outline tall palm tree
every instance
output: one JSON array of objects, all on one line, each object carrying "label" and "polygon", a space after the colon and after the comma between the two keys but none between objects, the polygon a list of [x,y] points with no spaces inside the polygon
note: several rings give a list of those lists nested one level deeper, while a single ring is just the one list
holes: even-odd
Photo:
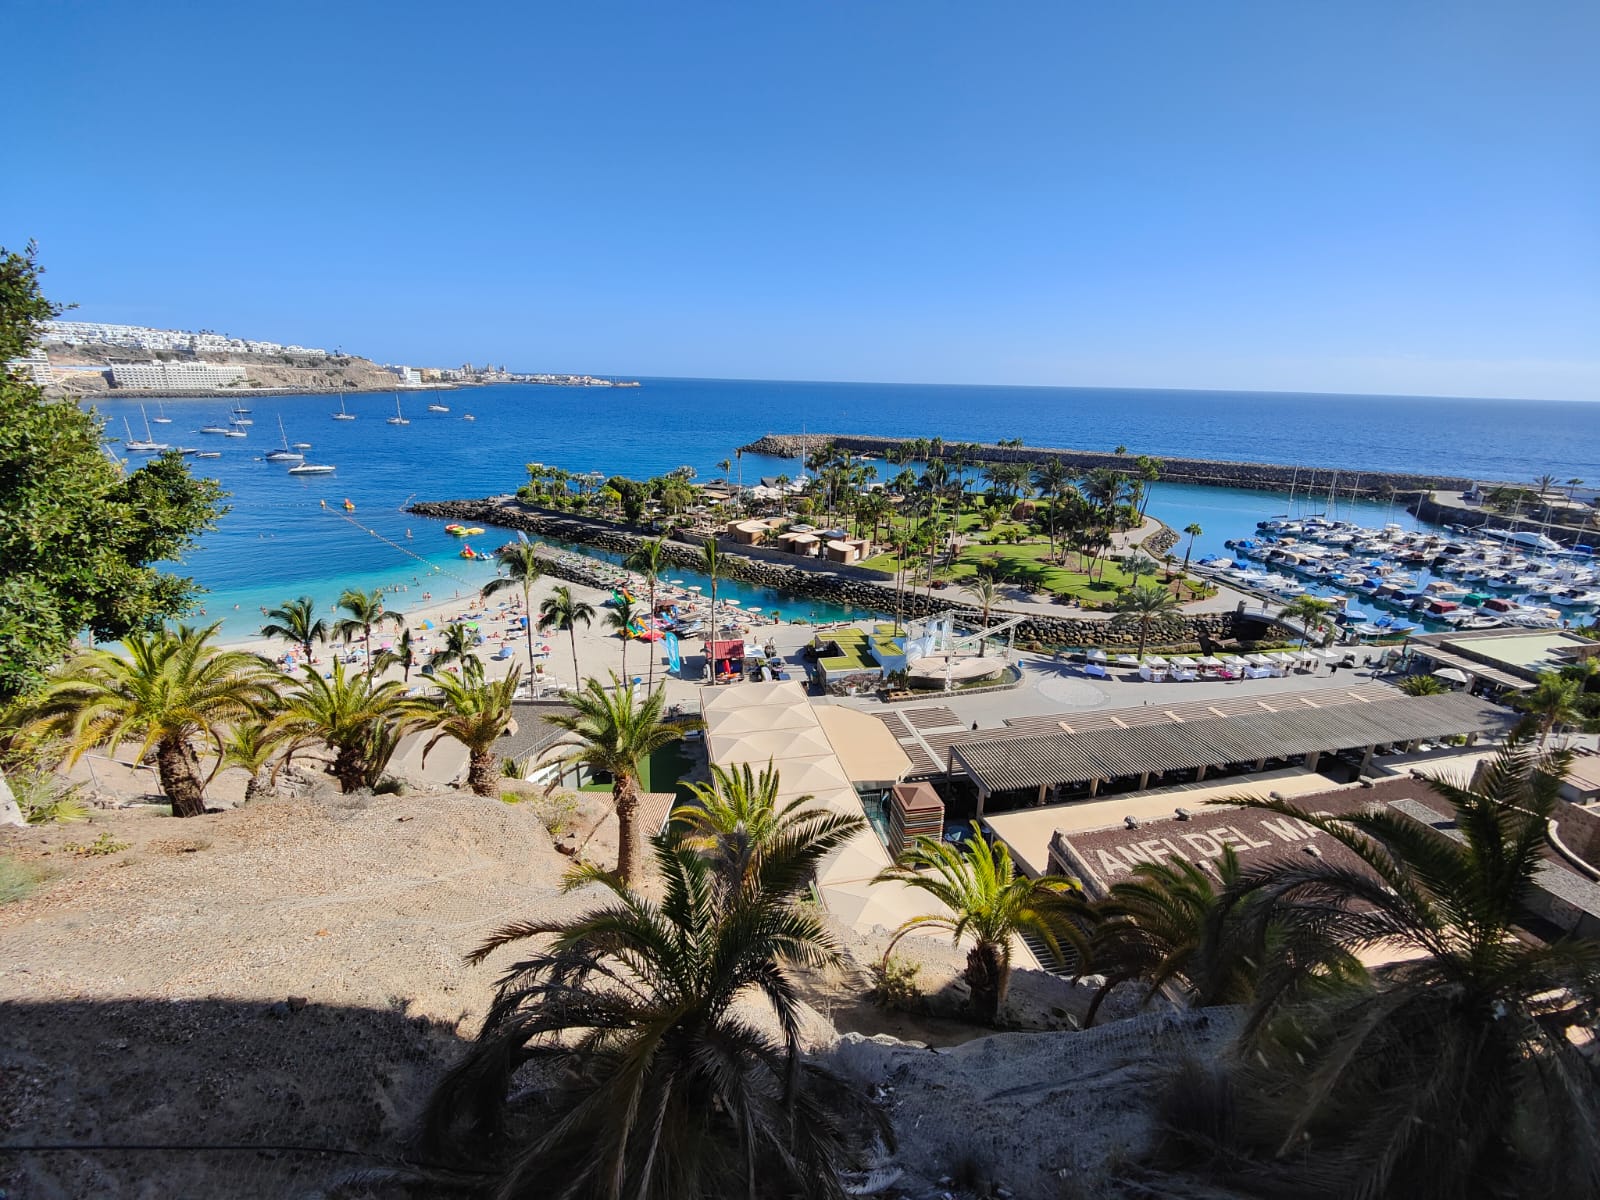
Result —
[{"label": "tall palm tree", "polygon": [[[793,904],[807,872],[774,862],[761,875],[784,882],[732,889],[720,885],[714,863],[664,836],[651,844],[662,886],[660,901],[636,892],[621,878],[590,867],[574,870],[567,886],[596,885],[605,891],[597,906],[574,918],[521,921],[499,930],[470,957],[480,963],[503,946],[538,937],[537,949],[507,966],[477,1041],[432,1097],[424,1123],[424,1147],[431,1157],[488,1177],[483,1190],[508,1200],[667,1200],[736,1196],[759,1200],[845,1200],[839,1176],[855,1130],[881,1131],[882,1122],[838,1080],[802,1058],[799,1039],[802,1011],[793,967],[821,968],[840,962],[839,948],[811,907]],[[505,1145],[506,1120],[523,1064],[538,1064],[540,1077],[562,1080],[546,1097],[548,1114],[519,1144]],[[767,1005],[771,1020],[753,1025],[740,1011],[743,1000]]]},{"label": "tall palm tree", "polygon": [[1059,960],[1063,940],[1083,954],[1086,947],[1073,917],[1084,914],[1080,885],[1074,880],[1052,876],[1030,877],[1018,871],[1004,842],[990,842],[976,823],[972,835],[959,846],[920,836],[897,864],[881,871],[874,882],[898,882],[926,892],[940,902],[946,911],[912,918],[899,927],[885,952],[885,962],[901,937],[920,928],[949,928],[958,946],[965,937],[973,940],[962,976],[969,986],[971,1008],[978,1021],[996,1024],[1010,983],[1012,938],[1024,932],[1035,934]]},{"label": "tall palm tree", "polygon": [[1203,534],[1203,528],[1196,522],[1192,522],[1183,528],[1182,532],[1190,538],[1183,562],[1183,571],[1187,573],[1189,566],[1195,539]]},{"label": "tall palm tree", "polygon": [[327,621],[314,617],[314,601],[308,595],[284,602],[280,607],[268,610],[269,623],[263,626],[260,632],[262,637],[282,639],[298,647],[303,651],[306,665],[312,660],[314,643],[327,641],[329,629]]},{"label": "tall palm tree", "polygon": [[475,650],[477,635],[463,623],[457,622],[447,626],[444,631],[441,649],[433,653],[430,660],[430,667],[441,667],[453,662],[460,664],[464,679],[469,681],[483,678],[483,664]]},{"label": "tall palm tree", "polygon": [[334,624],[332,633],[348,641],[358,630],[363,635],[367,674],[371,676],[374,660],[371,642],[372,629],[386,622],[393,622],[403,627],[405,623],[403,614],[385,609],[383,589],[374,589],[370,592],[352,588],[345,590],[340,596],[336,606],[347,615]]},{"label": "tall palm tree", "polygon": [[412,631],[407,628],[402,630],[394,646],[381,652],[376,661],[376,669],[381,672],[397,664],[403,668],[403,681],[409,684],[409,672],[415,666],[417,654]]},{"label": "tall palm tree", "polygon": [[1563,677],[1559,672],[1540,672],[1535,687],[1514,697],[1513,702],[1517,707],[1537,718],[1539,730],[1539,744],[1542,748],[1557,726],[1573,724],[1587,726],[1593,726],[1580,707],[1583,685],[1578,679]]},{"label": "tall palm tree", "polygon": [[1047,506],[1047,526],[1050,542],[1050,555],[1053,559],[1056,553],[1055,546],[1059,503],[1070,482],[1071,476],[1064,463],[1052,457],[1035,469],[1032,475],[1033,484],[1045,498]]},{"label": "tall palm tree", "polygon": [[403,684],[393,680],[375,686],[369,673],[347,674],[343,663],[335,661],[330,677],[307,669],[298,687],[283,696],[281,709],[270,726],[274,735],[281,736],[291,752],[310,744],[322,744],[335,755],[329,770],[345,793],[376,785],[404,733],[414,724],[415,716],[405,701]]},{"label": "tall palm tree", "polygon": [[1327,625],[1328,614],[1334,608],[1331,600],[1303,594],[1294,598],[1279,611],[1279,618],[1301,623],[1300,642],[1302,646],[1306,645],[1313,631],[1323,628]]},{"label": "tall palm tree", "polygon": [[[1000,599],[1000,590],[993,578],[986,574],[978,574],[967,585],[967,589],[980,605],[982,627],[985,632],[989,627],[991,609],[995,602]],[[980,639],[980,657],[986,656],[986,639]]]},{"label": "tall palm tree", "polygon": [[220,758],[226,728],[258,717],[272,708],[274,675],[257,655],[217,649],[212,643],[220,622],[204,628],[182,626],[153,633],[133,633],[121,643],[122,654],[103,649],[90,650],[71,661],[18,709],[14,719],[27,734],[64,738],[68,762],[73,764],[91,749],[140,742],[136,758],[142,762],[153,750],[162,791],[170,801],[174,817],[203,815],[208,775],[203,774],[195,742],[203,738]]},{"label": "tall palm tree", "polygon": [[[814,868],[816,861],[867,827],[860,815],[842,814],[815,806],[813,795],[804,795],[779,802],[780,776],[770,761],[758,776],[748,763],[728,769],[713,765],[711,782],[688,784],[694,800],[676,807],[670,817],[677,839],[708,857],[727,886],[776,886],[778,881],[764,875],[774,861]],[[795,846],[811,847],[808,853],[797,856]]]},{"label": "tall palm tree", "polygon": [[507,588],[516,587],[522,593],[524,624],[530,673],[534,672],[534,664],[532,635],[533,629],[531,595],[534,586],[542,574],[542,564],[536,553],[534,544],[525,540],[501,546],[496,552],[499,568],[506,573],[490,581],[481,591],[485,598]]},{"label": "tall palm tree", "polygon": [[577,745],[564,759],[565,765],[586,765],[592,773],[609,774],[613,780],[612,797],[619,824],[618,876],[625,881],[637,880],[641,866],[641,838],[637,827],[641,765],[654,753],[682,737],[696,722],[668,722],[664,718],[665,691],[655,691],[636,703],[635,688],[625,684],[612,672],[610,690],[594,678],[587,679],[581,688],[563,694],[563,701],[575,711],[548,715],[545,721],[575,736]]},{"label": "tall palm tree", "polygon": [[[1592,1028],[1600,1002],[1600,946],[1565,935],[1550,941],[1518,936],[1522,910],[1545,858],[1548,821],[1557,808],[1566,755],[1535,752],[1528,731],[1518,731],[1486,766],[1474,789],[1440,777],[1428,781],[1449,818],[1449,834],[1387,808],[1332,817],[1276,800],[1244,799],[1241,804],[1302,821],[1351,851],[1365,870],[1300,855],[1246,869],[1227,894],[1284,930],[1281,948],[1257,983],[1257,998],[1247,1023],[1244,1090],[1278,1126],[1262,1158],[1294,1162],[1300,1175],[1322,1181],[1321,1195],[1438,1197],[1512,1195],[1594,1195],[1600,1184],[1600,1077],[1570,1039]],[[1293,990],[1315,959],[1295,952],[1302,938],[1333,943],[1354,954],[1383,948],[1401,959],[1383,971],[1377,986],[1297,1004]]]},{"label": "tall palm tree", "polygon": [[619,596],[618,600],[606,613],[606,626],[617,632],[621,640],[622,664],[622,675],[625,680],[630,678],[626,665],[628,644],[633,635],[630,630],[640,619],[639,607],[631,601]]},{"label": "tall palm tree", "polygon": [[[625,567],[641,575],[646,583],[651,619],[655,616],[656,607],[657,585],[665,564],[664,549],[665,538],[645,539],[625,560]],[[650,651],[647,686],[654,690],[654,668],[659,654],[652,644]]]},{"label": "tall palm tree", "polygon": [[266,793],[268,784],[262,774],[277,752],[281,739],[272,729],[268,722],[258,719],[251,719],[239,723],[230,728],[222,743],[221,766],[243,768],[249,775],[244,796],[245,803],[255,801]]},{"label": "tall palm tree", "polygon": [[1131,588],[1117,599],[1116,607],[1119,612],[1132,615],[1138,622],[1140,632],[1137,655],[1142,659],[1151,626],[1155,619],[1176,610],[1180,604],[1172,593],[1160,586],[1148,585]]},{"label": "tall palm tree", "polygon": [[596,614],[593,605],[576,597],[569,586],[562,584],[555,587],[550,595],[543,600],[539,608],[538,624],[540,629],[547,631],[551,629],[564,630],[569,633],[574,669],[575,687],[581,685],[582,680],[576,647],[576,629],[580,624],[587,628],[591,624]]},{"label": "tall palm tree", "polygon": [[722,566],[722,560],[718,543],[714,537],[705,539],[701,551],[700,566],[703,573],[710,578],[710,633],[706,640],[706,652],[713,687],[716,683],[715,648],[719,633],[717,617],[718,584]]},{"label": "tall palm tree", "polygon": [[477,795],[492,797],[499,795],[499,772],[493,747],[512,721],[513,701],[520,678],[520,669],[514,667],[505,678],[497,681],[463,682],[447,674],[434,679],[440,694],[413,703],[410,712],[419,727],[436,731],[423,749],[421,762],[425,765],[428,754],[440,740],[448,737],[462,744],[469,755],[468,785]]}]

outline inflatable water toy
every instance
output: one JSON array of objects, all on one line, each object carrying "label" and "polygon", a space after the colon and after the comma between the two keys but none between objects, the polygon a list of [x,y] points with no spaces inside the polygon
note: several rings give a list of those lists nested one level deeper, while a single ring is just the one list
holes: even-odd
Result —
[{"label": "inflatable water toy", "polygon": [[466,536],[467,532],[466,528],[459,524],[453,523],[445,526],[443,531],[453,536]]}]

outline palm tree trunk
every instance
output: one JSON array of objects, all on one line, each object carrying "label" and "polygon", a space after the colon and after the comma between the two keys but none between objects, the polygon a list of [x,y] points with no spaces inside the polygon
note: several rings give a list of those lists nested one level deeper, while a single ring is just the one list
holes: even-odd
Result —
[{"label": "palm tree trunk", "polygon": [[711,623],[711,635],[707,645],[712,687],[717,685],[717,676],[715,650],[718,633],[718,628],[716,619],[717,607],[717,583],[716,576],[711,576],[711,605],[710,609]]},{"label": "palm tree trunk", "polygon": [[494,755],[488,750],[471,750],[469,758],[469,769],[468,780],[469,788],[477,795],[488,797],[498,796],[498,775]]},{"label": "palm tree trunk", "polygon": [[370,684],[373,668],[371,638],[371,625],[363,625],[366,666],[366,673]]},{"label": "palm tree trunk", "polygon": [[1149,617],[1141,618],[1140,627],[1140,637],[1138,651],[1138,658],[1142,659],[1145,649],[1148,634],[1149,624]]},{"label": "palm tree trunk", "polygon": [[638,780],[629,774],[618,774],[613,787],[613,801],[618,821],[618,835],[619,839],[617,873],[625,883],[637,882],[642,868],[642,849],[637,825],[640,796]]},{"label": "palm tree trunk", "polygon": [[582,687],[582,680],[579,667],[578,655],[576,647],[576,624],[573,622],[568,625],[574,668],[575,689]]},{"label": "palm tree trunk", "polygon": [[254,802],[268,793],[268,786],[260,770],[251,774],[246,786],[244,797],[246,803]]},{"label": "palm tree trunk", "polygon": [[[655,661],[659,655],[659,651],[654,641],[646,641],[649,652],[647,692],[653,693],[654,685],[653,679]],[[649,589],[650,616],[646,623],[647,629],[653,630],[653,625],[656,602],[656,580],[652,574]],[[740,467],[742,489],[742,457]]]},{"label": "palm tree trunk", "polygon": [[205,814],[203,785],[196,754],[186,739],[171,738],[162,740],[157,747],[157,768],[162,790],[170,800],[173,817],[191,817]]},{"label": "palm tree trunk", "polygon": [[339,784],[341,792],[347,794],[360,789],[366,784],[366,765],[361,747],[353,745],[345,745],[337,748],[335,759],[332,765],[332,772]]},{"label": "palm tree trunk", "polygon": [[629,677],[627,667],[627,652],[630,636],[625,626],[620,635],[622,644],[621,648],[622,670],[622,677],[625,684],[629,681]]},{"label": "palm tree trunk", "polygon": [[523,615],[529,662],[529,682],[531,695],[532,680],[535,672],[532,631],[531,587],[524,583],[524,611]]},{"label": "palm tree trunk", "polygon": [[1007,970],[996,947],[980,942],[969,951],[963,976],[970,989],[970,1004],[975,1020],[990,1026],[997,1024],[1007,985]]}]

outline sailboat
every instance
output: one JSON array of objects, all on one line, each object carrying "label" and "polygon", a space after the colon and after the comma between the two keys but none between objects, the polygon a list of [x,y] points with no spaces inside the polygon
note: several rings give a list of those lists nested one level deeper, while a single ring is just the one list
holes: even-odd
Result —
[{"label": "sailboat", "polygon": [[350,414],[346,411],[342,391],[339,394],[340,411],[332,415],[333,419],[345,421],[357,419],[355,414]]},{"label": "sailboat", "polygon": [[386,420],[387,424],[400,426],[409,425],[410,421],[402,415],[399,395],[395,395],[396,407],[396,415]]},{"label": "sailboat", "polygon": [[171,419],[166,416],[164,412],[164,405],[162,401],[158,399],[158,417],[151,419],[154,423],[165,424],[171,423]]},{"label": "sailboat", "polygon": [[124,445],[127,450],[135,452],[160,452],[168,450],[168,443],[156,443],[153,439],[149,426],[149,419],[141,403],[141,413],[145,419],[146,438],[141,441],[133,439],[128,424],[127,417],[124,418],[125,429],[128,433],[128,438]]},{"label": "sailboat", "polygon": [[436,394],[434,401],[427,406],[427,411],[438,413],[447,413],[450,411],[449,407],[439,402]]},{"label": "sailboat", "polygon": [[282,448],[269,451],[264,456],[267,462],[303,462],[305,456],[298,451],[289,448],[281,416],[279,413],[278,418]]}]

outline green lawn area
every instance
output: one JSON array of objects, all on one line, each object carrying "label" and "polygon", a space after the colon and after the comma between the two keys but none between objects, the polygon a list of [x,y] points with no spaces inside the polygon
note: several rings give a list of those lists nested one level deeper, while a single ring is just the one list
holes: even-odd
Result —
[{"label": "green lawn area", "polygon": [[[1087,572],[1042,561],[1052,556],[1048,541],[1013,545],[983,545],[967,547],[953,565],[936,568],[934,577],[960,583],[977,575],[979,564],[991,564],[1001,582],[1013,582],[1060,595],[1070,595],[1085,601],[1106,601],[1133,584],[1133,578],[1116,563],[1108,561],[1095,566],[1095,579],[1092,583]],[[861,565],[893,575],[899,564],[895,554],[887,553],[875,556]],[[1080,566],[1075,556],[1068,556],[1070,566]],[[1152,577],[1144,576],[1143,582],[1149,583]]]},{"label": "green lawn area", "polygon": [[[679,743],[672,743],[651,755],[641,766],[640,778],[641,788],[644,792],[675,791],[680,801],[687,799],[690,794],[687,787],[677,782],[690,770],[691,762]],[[609,782],[589,782],[579,790],[587,792],[610,792],[613,785]]]}]

